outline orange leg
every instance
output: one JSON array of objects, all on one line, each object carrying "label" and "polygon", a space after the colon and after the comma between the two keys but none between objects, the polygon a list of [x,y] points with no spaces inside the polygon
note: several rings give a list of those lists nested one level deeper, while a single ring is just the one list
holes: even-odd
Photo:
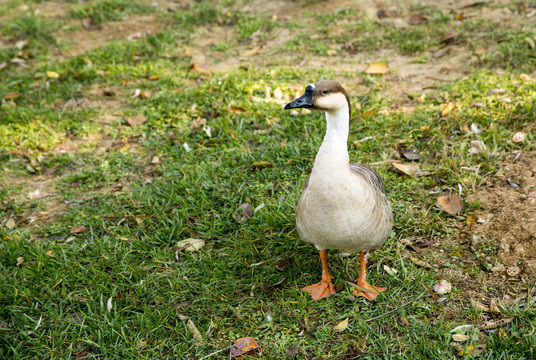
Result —
[{"label": "orange leg", "polygon": [[332,282],[333,277],[329,273],[327,261],[328,250],[323,250],[319,251],[322,264],[322,278],[321,282],[303,288],[303,290],[311,294],[311,295],[314,300],[318,300],[324,298],[330,297],[331,295],[336,293],[334,286]]},{"label": "orange leg", "polygon": [[362,296],[366,297],[369,301],[374,301],[379,293],[387,290],[386,288],[373,286],[366,282],[366,259],[365,252],[360,252],[360,273],[358,278],[356,281],[357,285],[366,290],[366,292],[356,288],[353,292],[356,296]]}]

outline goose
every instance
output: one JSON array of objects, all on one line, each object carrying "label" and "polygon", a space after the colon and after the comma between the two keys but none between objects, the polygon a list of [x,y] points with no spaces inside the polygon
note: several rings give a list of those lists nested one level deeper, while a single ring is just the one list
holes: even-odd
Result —
[{"label": "goose", "polygon": [[329,297],[336,293],[328,267],[328,249],[339,249],[354,253],[359,252],[360,262],[360,273],[353,293],[357,296],[362,296],[373,302],[379,294],[387,288],[369,285],[366,280],[366,264],[369,251],[380,247],[389,237],[394,221],[392,211],[386,196],[382,179],[378,173],[368,166],[363,164],[349,163],[347,143],[351,113],[351,105],[347,92],[338,82],[331,80],[323,80],[306,86],[304,95],[285,105],[283,109],[307,108],[324,111],[327,124],[325,136],[318,152],[311,172],[304,185],[303,191],[296,208],[296,228],[301,239],[314,245],[319,251],[322,268],[322,277],[320,282],[303,288],[315,300]]}]

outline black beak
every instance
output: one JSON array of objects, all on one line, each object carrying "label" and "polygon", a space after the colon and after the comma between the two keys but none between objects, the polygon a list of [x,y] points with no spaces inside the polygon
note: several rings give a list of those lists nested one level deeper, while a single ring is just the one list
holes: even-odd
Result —
[{"label": "black beak", "polygon": [[312,108],[313,106],[313,92],[311,91],[306,91],[302,96],[289,103],[284,106],[284,109],[287,110],[297,108]]}]

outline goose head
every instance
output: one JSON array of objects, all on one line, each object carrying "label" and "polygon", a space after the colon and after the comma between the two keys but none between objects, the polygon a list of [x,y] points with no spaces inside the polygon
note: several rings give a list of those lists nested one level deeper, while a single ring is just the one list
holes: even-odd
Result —
[{"label": "goose head", "polygon": [[337,82],[333,80],[323,80],[306,86],[304,94],[298,98],[284,106],[285,111],[286,110],[297,108],[311,108],[311,109],[324,111],[328,113],[336,113],[340,111],[348,111],[349,116],[351,113],[351,108],[348,95],[344,88]]}]

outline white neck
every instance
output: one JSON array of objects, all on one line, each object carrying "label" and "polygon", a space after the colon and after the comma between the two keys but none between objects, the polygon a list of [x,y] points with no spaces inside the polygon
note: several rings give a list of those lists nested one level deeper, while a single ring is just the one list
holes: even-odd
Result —
[{"label": "white neck", "polygon": [[347,166],[349,162],[349,158],[347,148],[347,141],[349,133],[349,110],[348,106],[345,106],[340,109],[326,112],[327,130],[322,144],[316,157],[315,166],[318,164],[319,166],[328,167],[335,166],[333,167]]}]

